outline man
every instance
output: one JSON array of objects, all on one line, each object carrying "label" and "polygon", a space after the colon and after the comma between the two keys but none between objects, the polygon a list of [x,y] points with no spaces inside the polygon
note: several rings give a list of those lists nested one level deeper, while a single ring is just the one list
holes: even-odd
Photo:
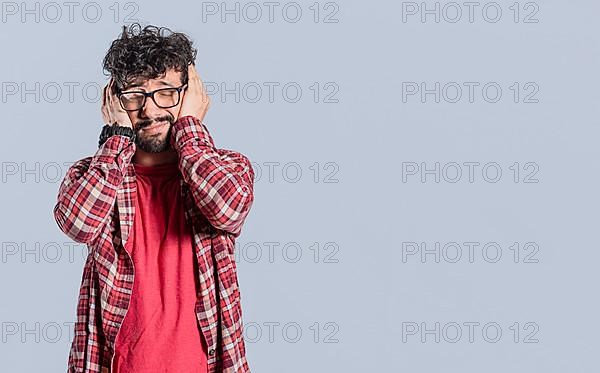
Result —
[{"label": "man", "polygon": [[247,157],[237,152],[216,148],[203,119],[211,103],[194,66],[196,51],[187,37],[180,33],[162,34],[163,28],[134,24],[113,42],[104,60],[104,67],[112,76],[105,89],[102,112],[104,123],[96,155],[77,161],[69,168],[60,186],[54,216],[60,229],[74,241],[87,244],[90,251],[84,267],[77,309],[77,319],[68,361],[68,372],[114,372],[118,373],[157,372],[249,372],[243,337],[242,315],[234,252],[234,245],[253,202],[254,172]]}]

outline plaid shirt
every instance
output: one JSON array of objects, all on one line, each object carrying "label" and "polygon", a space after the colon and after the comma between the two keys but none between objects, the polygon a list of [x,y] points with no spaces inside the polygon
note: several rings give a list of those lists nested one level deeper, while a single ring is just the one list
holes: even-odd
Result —
[{"label": "plaid shirt", "polygon": [[[134,267],[130,256],[124,248],[134,221],[134,201],[136,190],[136,181],[132,158],[137,147],[127,136],[112,135],[97,151],[95,155],[75,162],[68,170],[60,186],[54,212],[55,220],[62,231],[74,241],[87,244],[89,252],[83,271],[77,309],[77,316],[68,361],[68,372],[110,372],[114,355],[114,344],[128,308],[134,280]],[[253,202],[254,171],[247,157],[237,152],[216,148],[204,123],[193,116],[183,116],[173,124],[169,141],[178,154],[178,166],[182,176],[181,191],[185,206],[185,219],[193,228],[193,244],[198,266],[197,280],[199,284],[195,313],[208,347],[208,372],[249,372],[243,337],[242,313],[234,252],[234,245]]]}]

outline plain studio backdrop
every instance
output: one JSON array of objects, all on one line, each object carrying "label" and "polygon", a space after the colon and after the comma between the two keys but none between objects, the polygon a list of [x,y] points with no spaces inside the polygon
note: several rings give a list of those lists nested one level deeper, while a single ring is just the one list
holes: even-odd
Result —
[{"label": "plain studio backdrop", "polygon": [[236,150],[250,157],[256,173],[254,205],[236,245],[245,337],[250,368],[257,373],[352,372],[592,372],[598,369],[598,239],[600,170],[598,69],[599,59],[598,1],[477,2],[317,1],[288,2],[2,2],[0,27],[2,143],[1,149],[0,368],[2,372],[61,372],[66,368],[86,247],[72,242],[59,231],[52,214],[60,182],[70,163],[95,153],[101,126],[100,91],[107,81],[100,64],[110,44],[120,33],[122,25],[140,21],[187,33],[198,49],[197,68],[211,95],[212,105],[205,120],[217,147]]}]

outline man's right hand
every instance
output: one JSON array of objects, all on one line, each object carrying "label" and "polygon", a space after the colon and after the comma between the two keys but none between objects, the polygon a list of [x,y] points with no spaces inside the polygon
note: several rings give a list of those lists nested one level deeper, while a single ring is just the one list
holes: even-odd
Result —
[{"label": "man's right hand", "polygon": [[119,100],[113,92],[114,90],[114,80],[112,77],[108,84],[104,87],[103,94],[103,101],[101,109],[104,124],[124,126],[133,128],[131,121],[128,114],[121,106]]}]

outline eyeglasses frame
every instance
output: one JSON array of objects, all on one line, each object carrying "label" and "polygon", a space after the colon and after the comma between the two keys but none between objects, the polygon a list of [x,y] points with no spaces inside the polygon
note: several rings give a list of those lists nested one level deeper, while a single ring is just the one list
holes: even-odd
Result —
[{"label": "eyeglasses frame", "polygon": [[[117,97],[119,100],[120,106],[126,111],[137,111],[143,109],[146,103],[147,98],[150,97],[157,106],[164,109],[174,107],[180,103],[181,99],[181,92],[189,83],[185,83],[179,87],[171,87],[161,88],[150,92],[138,91],[120,91],[117,93]],[[157,103],[153,95],[157,92],[165,90],[169,90],[174,88],[178,93],[178,100],[176,104],[171,106],[162,106]],[[123,104],[120,98],[122,95],[128,93],[139,93],[144,95],[144,100],[142,104],[139,108],[135,109],[126,109]]]}]

